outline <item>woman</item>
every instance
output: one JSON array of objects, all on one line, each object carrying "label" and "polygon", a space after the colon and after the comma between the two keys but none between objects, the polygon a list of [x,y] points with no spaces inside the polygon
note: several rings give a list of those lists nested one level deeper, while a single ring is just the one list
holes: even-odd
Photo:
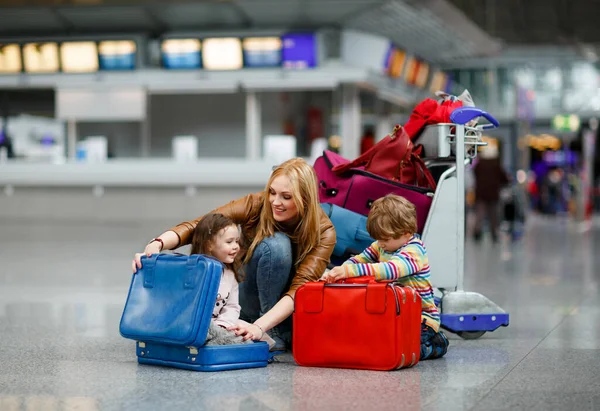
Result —
[{"label": "woman", "polygon": [[[284,162],[273,171],[264,192],[249,195],[212,211],[224,215],[242,226],[243,244],[249,244],[248,249],[242,252],[245,280],[240,284],[239,297],[242,309],[241,318],[252,323],[246,326],[231,327],[246,339],[260,340],[266,331],[276,342],[272,350],[286,349],[282,337],[291,341],[291,329],[289,321],[282,324],[293,312],[295,291],[307,281],[318,281],[327,266],[336,241],[335,231],[332,223],[320,207],[315,173],[313,168],[302,159],[296,158]],[[136,253],[132,268],[135,273],[141,266],[141,256],[150,255],[189,244],[195,227],[202,217],[195,220],[181,223],[152,240],[145,248],[144,253]]]}]

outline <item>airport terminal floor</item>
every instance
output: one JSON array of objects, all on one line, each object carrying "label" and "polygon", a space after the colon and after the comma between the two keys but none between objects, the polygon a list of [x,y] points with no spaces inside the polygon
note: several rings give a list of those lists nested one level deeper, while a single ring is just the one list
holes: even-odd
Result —
[{"label": "airport terminal floor", "polygon": [[583,234],[578,225],[565,220],[535,216],[529,219],[524,239],[504,248],[485,239],[480,243],[467,240],[465,289],[484,294],[511,314],[511,325],[470,341],[448,332],[451,345],[445,358],[419,363],[416,367],[393,372],[379,372],[296,367],[292,355],[288,353],[266,368],[212,373],[203,373],[141,365],[136,362],[134,342],[119,336],[119,321],[130,281],[130,259],[149,237],[171,225],[174,221],[117,223],[76,221],[0,221],[0,411],[49,410],[354,410],[596,410],[600,409],[600,293],[597,286],[600,281],[599,223]]}]

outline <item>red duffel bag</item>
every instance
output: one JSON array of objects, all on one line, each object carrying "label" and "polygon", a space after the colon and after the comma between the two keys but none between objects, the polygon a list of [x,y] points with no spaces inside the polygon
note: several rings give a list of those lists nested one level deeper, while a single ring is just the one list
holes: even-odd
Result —
[{"label": "red duffel bag", "polygon": [[415,290],[409,287],[403,287],[391,282],[375,282],[370,278],[361,277],[357,279],[348,279],[340,283],[310,282],[305,284],[298,289],[295,296],[295,308],[293,316],[293,353],[295,361],[301,366],[379,370],[384,371],[414,366],[418,363],[420,354],[421,299]]},{"label": "red duffel bag", "polygon": [[391,134],[386,137],[353,161],[335,165],[332,169],[333,173],[340,176],[355,169],[365,171],[392,181],[428,189],[435,190],[435,182],[420,157],[421,146],[415,148],[409,136],[401,125],[396,125]]}]

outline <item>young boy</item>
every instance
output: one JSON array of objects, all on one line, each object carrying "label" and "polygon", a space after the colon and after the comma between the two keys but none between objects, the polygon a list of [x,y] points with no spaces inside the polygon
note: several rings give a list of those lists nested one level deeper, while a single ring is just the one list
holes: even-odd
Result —
[{"label": "young boy", "polygon": [[416,209],[413,204],[401,196],[391,194],[374,201],[367,220],[367,231],[376,241],[360,254],[355,256],[323,275],[322,279],[330,282],[349,277],[374,276],[376,280],[396,280],[400,285],[412,287],[419,293],[422,299],[421,348],[420,360],[432,359],[442,357],[447,351],[449,343],[445,335],[440,330],[440,316],[434,301],[433,289],[430,282],[430,271],[427,252],[417,233]]}]

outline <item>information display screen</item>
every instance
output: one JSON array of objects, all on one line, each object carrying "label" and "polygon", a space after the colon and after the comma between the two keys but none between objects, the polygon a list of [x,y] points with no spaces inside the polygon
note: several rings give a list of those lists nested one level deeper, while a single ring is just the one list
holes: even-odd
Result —
[{"label": "information display screen", "polygon": [[444,72],[438,71],[434,73],[429,89],[432,94],[438,91],[446,91],[447,76]]},{"label": "information display screen", "polygon": [[98,54],[100,69],[105,70],[131,70],[135,69],[136,63],[136,51],[137,49],[135,41],[131,40],[118,40],[116,41],[100,41],[98,48]]},{"label": "information display screen", "polygon": [[406,59],[406,53],[398,48],[391,46],[388,52],[385,66],[386,72],[389,76],[393,78],[397,78],[401,76],[404,66]]},{"label": "information display screen", "polygon": [[54,42],[49,43],[29,43],[24,45],[22,50],[24,63],[25,72],[32,73],[54,73],[59,71],[59,59],[58,44]]},{"label": "information display screen", "polygon": [[0,46],[0,73],[17,73],[21,72],[22,68],[21,57],[21,50],[19,44],[5,44]]},{"label": "information display screen", "polygon": [[92,41],[86,41],[82,42],[66,42],[61,44],[60,49],[60,54],[62,71],[68,73],[88,73],[98,71],[99,66],[97,44]]},{"label": "information display screen", "polygon": [[278,67],[281,65],[282,45],[281,39],[277,37],[267,37],[263,38],[245,38],[242,43],[243,54],[244,58],[244,65],[247,67]]},{"label": "information display screen", "polygon": [[161,47],[163,66],[168,69],[187,69],[202,68],[202,54],[201,43],[199,39],[167,39],[162,42]]},{"label": "information display screen", "polygon": [[286,68],[303,69],[316,67],[317,63],[317,46],[316,37],[314,34],[300,33],[290,33],[282,36],[282,43],[283,47],[282,52],[282,66]]},{"label": "information display screen", "polygon": [[413,85],[415,84],[416,76],[418,69],[418,61],[413,57],[409,57],[407,61],[406,66],[404,73],[404,79],[406,83]]},{"label": "information display screen", "polygon": [[241,42],[239,38],[209,38],[203,40],[203,51],[202,55],[203,63],[203,67],[208,70],[237,70],[243,68],[243,62]]},{"label": "information display screen", "polygon": [[422,61],[418,61],[418,70],[416,75],[415,84],[417,87],[422,88],[426,87],[427,83],[427,81],[429,78],[429,73],[430,69],[428,64]]}]

